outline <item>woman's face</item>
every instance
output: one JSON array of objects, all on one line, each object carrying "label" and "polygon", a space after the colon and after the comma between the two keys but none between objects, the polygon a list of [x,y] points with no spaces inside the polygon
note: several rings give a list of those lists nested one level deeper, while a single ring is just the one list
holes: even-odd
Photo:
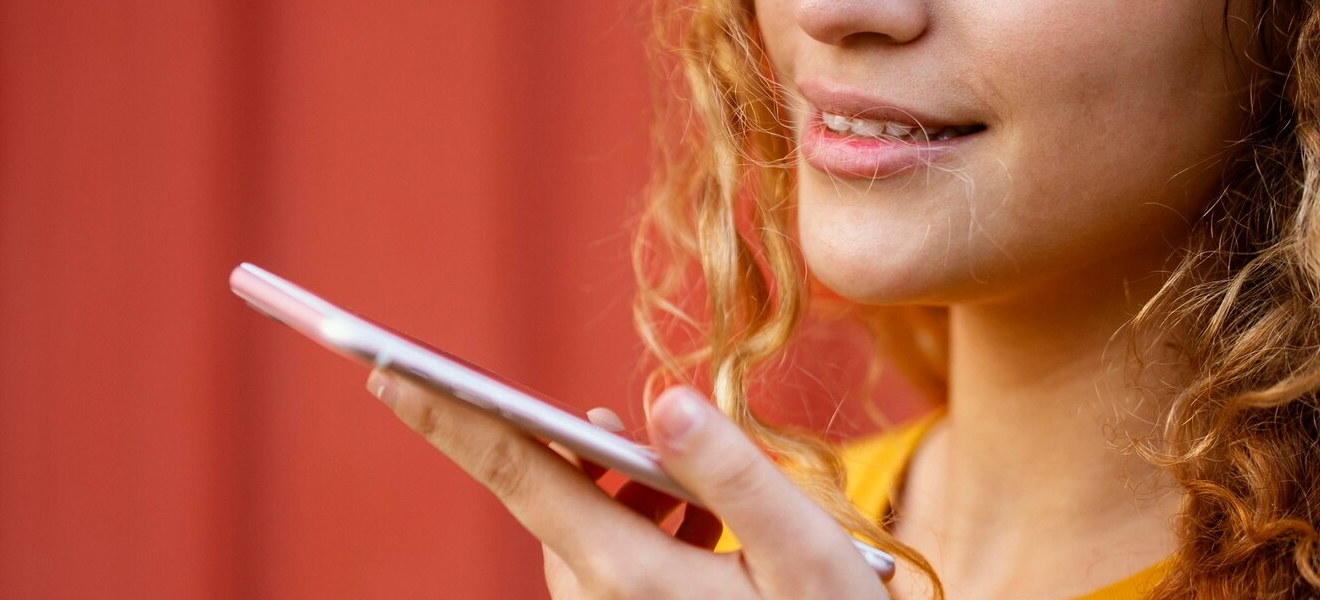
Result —
[{"label": "woman's face", "polygon": [[844,296],[865,303],[983,301],[1086,275],[1101,266],[1148,270],[1160,266],[1217,189],[1227,142],[1238,137],[1243,126],[1248,62],[1240,57],[1251,38],[1251,8],[1234,6],[1226,19],[1224,0],[756,0],[755,11],[777,82],[787,88],[799,156],[799,216],[801,243],[809,267],[822,282]]}]

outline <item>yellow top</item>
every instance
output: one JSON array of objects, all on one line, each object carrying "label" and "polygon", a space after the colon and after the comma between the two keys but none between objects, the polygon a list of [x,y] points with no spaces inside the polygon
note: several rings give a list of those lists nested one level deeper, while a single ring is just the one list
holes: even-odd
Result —
[{"label": "yellow top", "polygon": [[[877,521],[887,512],[891,500],[890,494],[894,492],[914,450],[924,435],[943,415],[943,410],[937,410],[895,430],[851,443],[843,449],[843,457],[847,470],[847,495],[863,514]],[[1166,571],[1168,566],[1166,561],[1151,566],[1127,578],[1071,600],[1144,600]],[[738,550],[739,545],[727,529],[716,546],[716,551],[722,552]]]}]

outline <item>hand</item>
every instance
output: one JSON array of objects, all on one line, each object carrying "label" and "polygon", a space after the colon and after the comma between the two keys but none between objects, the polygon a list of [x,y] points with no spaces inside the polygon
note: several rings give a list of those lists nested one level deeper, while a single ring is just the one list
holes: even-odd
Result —
[{"label": "hand", "polygon": [[711,527],[681,527],[676,540],[656,525],[678,505],[675,500],[630,483],[611,498],[577,467],[519,430],[456,399],[425,389],[403,377],[377,370],[368,381],[368,389],[393,409],[401,420],[498,496],[511,513],[544,544],[547,580],[553,597],[562,600],[597,598],[660,599],[718,598],[740,600],[889,599],[880,579],[852,546],[851,539],[826,512],[799,491],[726,417],[688,388],[670,388],[655,401],[647,428],[666,473],[722,518],[744,547],[740,553],[720,554],[709,552]]}]

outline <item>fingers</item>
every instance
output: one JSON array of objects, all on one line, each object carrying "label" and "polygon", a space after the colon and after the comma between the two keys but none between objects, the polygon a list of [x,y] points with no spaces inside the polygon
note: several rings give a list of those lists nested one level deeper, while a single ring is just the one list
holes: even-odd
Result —
[{"label": "fingers", "polygon": [[[614,495],[614,499],[644,518],[658,524],[662,522],[684,503],[680,500],[637,482],[626,482]],[[615,433],[620,433],[626,430],[622,420],[611,409],[598,407],[587,411],[588,420],[599,427]],[[715,540],[722,530],[722,524],[709,512],[693,507],[688,507],[687,512],[698,511],[706,515],[707,519],[692,519],[688,536],[697,536],[698,541],[705,539],[710,520],[721,527],[715,533]],[[686,541],[692,540],[678,536]],[[685,523],[690,522],[685,518]]]},{"label": "fingers", "polygon": [[859,567],[878,581],[852,545],[852,539],[831,517],[791,483],[734,424],[690,388],[679,387],[668,390],[657,399],[651,410],[650,432],[665,470],[681,485],[697,496],[704,506],[720,516],[724,522],[739,538],[750,566],[763,568],[768,572],[794,573],[815,572],[856,572]]},{"label": "fingers", "polygon": [[597,407],[587,411],[586,415],[589,421],[595,425],[601,428],[616,434],[625,432],[626,428],[622,421],[614,411],[604,407]]},{"label": "fingers", "polygon": [[368,381],[368,389],[393,409],[397,417],[499,497],[516,519],[570,565],[599,563],[602,553],[617,552],[620,547],[629,547],[631,552],[653,551],[656,544],[671,541],[653,525],[617,503],[563,459],[516,428],[457,399],[443,396],[397,374],[376,370]]},{"label": "fingers", "polygon": [[[614,498],[641,516],[658,524],[662,522],[684,503],[680,500],[636,482],[627,482],[616,492]],[[712,512],[689,504],[684,509],[684,516],[674,537],[697,547],[712,549],[723,532],[723,524]],[[587,412],[588,419],[598,426],[617,433],[625,430],[622,420],[610,409],[601,407],[592,409]]]},{"label": "fingers", "polygon": [[[681,505],[683,501],[644,485],[630,481],[622,485],[614,494],[614,499],[642,517],[657,524],[661,523]],[[606,407],[597,407],[587,411],[586,415],[588,420],[597,426],[613,433],[622,433],[627,429],[615,412]],[[552,441],[548,446],[572,464],[579,465],[586,474],[595,482],[605,475],[606,469],[588,461],[582,460],[571,451]],[[703,512],[708,518],[704,521],[700,518],[693,520],[694,528],[696,523],[707,522],[712,519],[719,525],[719,520],[707,511],[692,508],[688,510]],[[716,540],[722,528],[721,524],[721,529],[716,532]]]},{"label": "fingers", "polygon": [[[588,420],[598,427],[616,434],[623,433],[626,429],[621,419],[612,410],[602,407],[597,407],[587,411],[586,415]],[[598,481],[608,472],[607,468],[579,458],[569,450],[552,441],[550,447],[574,464],[578,464],[583,471],[594,481]]]},{"label": "fingers", "polygon": [[570,464],[576,467],[593,482],[598,481],[608,472],[608,469],[590,461],[581,458],[572,451],[556,442],[551,442],[546,446]]}]

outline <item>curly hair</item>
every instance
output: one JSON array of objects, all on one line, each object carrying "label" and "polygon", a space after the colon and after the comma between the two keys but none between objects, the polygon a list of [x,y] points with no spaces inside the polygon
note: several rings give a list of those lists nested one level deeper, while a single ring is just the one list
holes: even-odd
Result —
[{"label": "curly hair", "polygon": [[[1169,470],[1185,495],[1177,523],[1180,543],[1152,599],[1300,598],[1320,595],[1320,279],[1320,6],[1311,0],[1256,1],[1255,61],[1260,68],[1251,75],[1247,131],[1233,146],[1218,195],[1196,222],[1165,285],[1134,317],[1129,352],[1133,364],[1143,364],[1137,339],[1143,331],[1175,331],[1188,375],[1172,396],[1159,438],[1135,446],[1146,459]],[[657,0],[654,18],[661,85],[657,91],[656,171],[633,251],[638,288],[634,322],[648,350],[659,362],[647,383],[648,399],[665,383],[680,381],[709,386],[713,400],[774,457],[796,483],[853,533],[885,549],[929,577],[939,599],[944,595],[938,578],[925,558],[853,507],[844,495],[845,471],[835,448],[813,434],[767,424],[749,408],[749,382],[760,365],[782,353],[802,320],[814,289],[794,245],[793,140],[748,0]],[[892,307],[866,311],[878,342],[921,389],[941,399],[947,386],[947,312],[928,307]]]}]

